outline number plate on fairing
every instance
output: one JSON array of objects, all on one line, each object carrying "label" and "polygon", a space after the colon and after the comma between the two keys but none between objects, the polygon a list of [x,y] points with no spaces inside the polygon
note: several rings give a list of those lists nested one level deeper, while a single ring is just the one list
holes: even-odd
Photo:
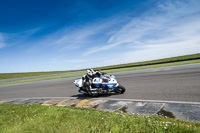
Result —
[{"label": "number plate on fairing", "polygon": [[92,84],[93,82],[92,86],[93,84],[93,87],[99,88],[100,87],[102,83],[102,79],[100,78],[94,78]]}]

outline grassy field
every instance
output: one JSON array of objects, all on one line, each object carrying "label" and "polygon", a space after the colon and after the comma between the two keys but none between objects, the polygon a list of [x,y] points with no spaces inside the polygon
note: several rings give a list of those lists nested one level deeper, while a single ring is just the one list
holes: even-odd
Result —
[{"label": "grassy field", "polygon": [[167,63],[154,65],[141,66],[135,67],[130,67],[126,68],[114,69],[106,70],[103,72],[109,72],[109,73],[113,72],[128,71],[134,70],[145,69],[153,68],[164,67],[172,66],[181,65],[192,64],[196,63],[200,63],[200,59],[198,60],[184,61],[171,63]]},{"label": "grassy field", "polygon": [[36,81],[47,80],[54,79],[63,78],[72,77],[81,76],[86,73],[76,73],[78,74],[74,74],[64,75],[56,76],[44,77],[40,78],[26,79],[22,80],[12,81],[4,82],[0,83],[0,85],[11,84],[18,83],[29,82]]},{"label": "grassy field", "polygon": [[[104,70],[104,72],[108,73],[124,71],[128,71],[135,70],[152,68],[161,67],[173,66],[178,65],[191,64],[196,63],[200,63],[200,59],[196,59],[196,60],[183,61],[170,63],[159,64],[153,65],[149,65],[134,67],[123,68],[115,69]],[[7,79],[18,78],[36,76],[47,75],[65,73],[81,71],[84,71],[82,70],[75,70],[73,71],[64,71],[46,72],[41,72],[23,73],[0,73],[0,80],[3,79]],[[126,64],[111,66],[97,68],[93,68],[97,70],[100,69],[104,69],[120,67],[133,65],[137,65],[153,63],[169,61],[181,60],[186,59],[196,58],[200,57],[200,54],[193,54],[195,55],[191,55],[176,57],[165,59],[151,61],[135,63]],[[75,73],[77,74],[73,74],[54,76],[46,77],[30,79],[20,80],[16,81],[12,81],[4,82],[0,83],[0,85],[18,83],[27,82],[36,81],[53,79],[62,78],[73,77],[77,76],[81,76],[86,73]]]},{"label": "grassy field", "polygon": [[[183,65],[187,64],[200,63],[200,60],[194,60],[190,61],[185,61],[172,63],[168,63],[155,65],[151,65],[136,67],[123,68],[119,69],[104,70],[103,72],[110,73],[114,72],[127,71],[135,70],[144,69],[152,68],[161,67],[173,66],[178,65]],[[11,84],[17,83],[30,82],[35,81],[46,80],[55,79],[62,78],[73,77],[80,76],[80,77],[84,74],[86,73],[78,73],[76,74],[62,75],[58,76],[44,77],[40,78],[28,79],[22,80],[12,81],[4,82],[0,83],[0,85]]]},{"label": "grassy field", "polygon": [[[19,78],[26,77],[36,76],[47,75],[57,74],[64,73],[75,72],[80,71],[84,71],[84,69],[80,70],[66,71],[60,71],[44,72],[35,72],[19,73],[0,73],[0,80],[3,79]],[[134,65],[139,65],[144,64],[155,63],[168,61],[172,61],[179,60],[188,59],[200,57],[200,54],[192,54],[194,55],[190,55],[175,57],[169,58],[157,60],[149,61],[135,63],[123,64],[110,66],[95,68],[93,68],[97,70],[100,69],[104,69],[120,67]]]},{"label": "grassy field", "polygon": [[149,64],[153,63],[157,63],[171,61],[175,61],[194,58],[199,58],[200,56],[200,52],[199,54],[195,54],[182,56],[175,57],[162,59],[149,61],[140,62],[134,63],[123,64],[117,65],[108,66],[96,68],[97,69],[106,69],[111,68],[122,67],[136,65]]},{"label": "grassy field", "polygon": [[56,74],[67,73],[73,72],[82,71],[84,70],[72,70],[70,71],[59,71],[45,72],[34,72],[20,73],[0,73],[0,80],[3,79],[20,78],[25,77],[37,76],[48,75]]},{"label": "grassy field", "polygon": [[129,115],[131,114],[120,113],[119,111],[112,113],[97,110],[90,108],[61,107],[53,106],[29,105],[14,105],[8,104],[6,105],[0,105],[0,132],[4,133],[19,132],[26,132],[37,133],[46,132],[50,133],[55,132],[79,133],[86,132],[84,133],[93,132],[98,132],[121,133],[128,133],[132,132],[137,133],[152,133],[156,132],[163,133],[196,133],[200,132],[200,123],[195,123],[177,120],[171,119],[156,115],[151,116]]}]

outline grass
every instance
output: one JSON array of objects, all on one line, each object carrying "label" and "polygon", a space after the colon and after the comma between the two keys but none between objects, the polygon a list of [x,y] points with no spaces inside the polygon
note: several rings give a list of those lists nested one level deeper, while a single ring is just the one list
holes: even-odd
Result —
[{"label": "grass", "polygon": [[40,78],[26,79],[22,80],[12,81],[4,82],[0,83],[0,85],[11,84],[17,83],[30,82],[36,81],[47,80],[53,79],[64,78],[72,77],[81,76],[86,73],[78,73],[76,74],[72,74],[64,75],[56,76],[44,77]]},{"label": "grass", "polygon": [[184,133],[193,133],[200,132],[200,123],[196,123],[177,120],[171,119],[156,115],[148,116],[133,115],[122,113],[117,112],[111,113],[103,111],[96,110],[91,108],[86,108],[64,107],[51,106],[31,105],[17,105],[8,104],[4,105],[0,105],[0,132],[4,133],[17,132],[29,132],[33,133],[48,132],[52,133],[53,132],[63,132],[72,133],[77,132],[77,133],[99,132],[120,133],[124,132],[125,133],[133,132],[137,133],[152,133],[156,132],[163,133],[175,133],[179,132]]},{"label": "grass", "polygon": [[[110,73],[114,72],[127,71],[135,70],[144,69],[152,68],[161,67],[165,67],[169,66],[182,65],[187,64],[200,63],[200,58],[199,60],[183,61],[182,62],[168,63],[155,65],[151,65],[136,67],[132,67],[126,68],[116,69],[106,70],[103,72]],[[17,83],[30,82],[34,81],[47,80],[54,79],[63,78],[72,77],[81,76],[86,73],[75,73],[77,74],[62,75],[58,76],[44,77],[40,78],[28,79],[22,80],[12,81],[4,82],[0,83],[0,85],[11,84]]]},{"label": "grass", "polygon": [[[80,70],[76,70],[68,71],[60,71],[44,72],[35,72],[19,73],[0,73],[0,80],[3,79],[19,78],[26,77],[36,76],[47,75],[57,74],[73,72],[82,71],[86,70],[84,69]],[[135,63],[122,64],[118,65],[108,66],[96,68],[93,68],[97,70],[100,69],[104,69],[120,67],[134,65],[148,64],[153,63],[163,62],[168,61],[172,61],[181,60],[185,59],[198,58],[200,57],[200,52],[199,54],[195,54],[183,56],[169,58],[156,60],[150,61],[141,62]]]},{"label": "grass", "polygon": [[175,61],[187,59],[198,58],[200,58],[200,53],[196,54],[189,55],[181,56],[169,58],[160,59],[156,60],[148,61],[133,63],[124,64],[116,65],[108,66],[96,68],[97,69],[107,69],[111,68],[122,67],[136,65],[141,65],[146,64],[157,63],[171,61]]},{"label": "grass", "polygon": [[37,76],[48,75],[58,74],[65,73],[75,72],[80,71],[84,71],[82,70],[73,70],[71,71],[58,71],[44,72],[34,72],[20,73],[0,73],[0,80],[3,79],[20,78],[27,77]]},{"label": "grass", "polygon": [[[196,63],[200,63],[200,59],[192,60],[188,61],[184,61],[169,63],[160,64],[154,65],[150,65],[134,67],[122,68],[116,69],[112,69],[112,68],[128,66],[133,65],[138,65],[154,63],[170,61],[183,60],[185,59],[198,58],[200,57],[200,54],[192,54],[194,55],[190,55],[175,57],[164,59],[150,61],[135,63],[124,64],[118,65],[110,66],[95,68],[96,70],[101,69],[111,69],[109,70],[104,70],[104,72],[108,73],[124,71],[128,71],[135,70],[152,68],[161,67],[173,66],[178,65],[191,64]],[[18,78],[36,76],[47,75],[64,73],[75,72],[79,71],[83,71],[83,69],[81,70],[67,71],[63,71],[45,72],[39,72],[21,73],[0,73],[0,80],[3,79],[7,79]],[[63,78],[79,76],[81,76],[85,73],[76,73],[74,74],[63,75],[55,76],[51,76],[39,78],[27,79],[15,81],[9,81],[0,83],[0,85],[9,84],[19,83],[26,82],[36,81],[54,79]]]},{"label": "grass", "polygon": [[181,65],[192,64],[196,63],[200,63],[200,59],[197,60],[185,61],[171,63],[159,64],[155,65],[151,65],[143,66],[135,67],[123,68],[117,69],[105,70],[105,72],[109,72],[109,73],[113,72],[128,71],[134,70],[147,69],[152,68],[165,67],[172,66]]}]

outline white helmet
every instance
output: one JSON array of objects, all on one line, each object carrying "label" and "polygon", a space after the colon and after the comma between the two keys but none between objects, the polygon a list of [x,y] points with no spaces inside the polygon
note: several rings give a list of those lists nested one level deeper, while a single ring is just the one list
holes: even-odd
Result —
[{"label": "white helmet", "polygon": [[94,73],[95,73],[93,69],[88,69],[87,71],[87,75],[91,77]]}]

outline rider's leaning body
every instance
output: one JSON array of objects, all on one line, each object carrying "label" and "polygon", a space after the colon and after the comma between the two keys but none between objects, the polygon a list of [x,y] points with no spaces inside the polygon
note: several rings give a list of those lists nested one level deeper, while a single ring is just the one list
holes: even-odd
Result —
[{"label": "rider's leaning body", "polygon": [[107,79],[107,78],[103,76],[103,74],[99,71],[95,71],[92,69],[88,69],[85,75],[82,76],[83,85],[83,89],[84,89],[88,88],[86,87],[91,88],[92,82],[95,77],[99,77],[103,79]]}]

